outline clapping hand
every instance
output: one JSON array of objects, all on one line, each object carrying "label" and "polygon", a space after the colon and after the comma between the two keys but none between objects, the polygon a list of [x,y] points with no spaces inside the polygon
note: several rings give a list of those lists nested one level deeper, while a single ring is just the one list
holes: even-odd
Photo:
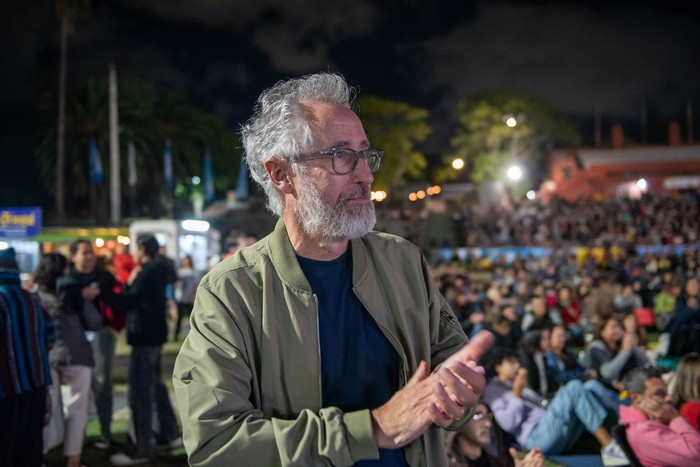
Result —
[{"label": "clapping hand", "polygon": [[453,421],[462,417],[467,409],[477,403],[485,385],[484,368],[478,365],[478,360],[486,353],[493,343],[494,337],[489,331],[481,331],[474,336],[468,344],[447,359],[436,373],[437,378],[433,383],[433,389],[436,396],[431,404],[430,411],[434,423],[444,428],[448,427]]},{"label": "clapping hand", "polygon": [[421,361],[416,371],[404,387],[395,393],[387,403],[371,411],[374,437],[379,448],[399,448],[414,440],[434,423],[442,427],[447,427],[456,419],[462,417],[467,409],[478,401],[485,384],[484,369],[476,364],[478,360],[492,344],[494,339],[493,335],[486,331],[481,331],[469,343],[445,361],[437,372],[431,374],[427,362]]}]

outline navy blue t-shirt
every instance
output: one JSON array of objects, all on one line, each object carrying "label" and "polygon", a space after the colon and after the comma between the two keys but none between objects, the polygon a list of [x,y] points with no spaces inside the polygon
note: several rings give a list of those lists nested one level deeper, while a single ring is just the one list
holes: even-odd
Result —
[{"label": "navy blue t-shirt", "polygon": [[[337,407],[345,412],[363,409],[374,409],[386,403],[399,387],[400,357],[352,290],[352,261],[349,249],[344,255],[332,261],[319,261],[297,256],[300,265],[318,301],[318,314],[321,356],[322,390],[323,406]],[[355,466],[407,466],[402,449],[379,449],[380,460],[357,462]]]}]

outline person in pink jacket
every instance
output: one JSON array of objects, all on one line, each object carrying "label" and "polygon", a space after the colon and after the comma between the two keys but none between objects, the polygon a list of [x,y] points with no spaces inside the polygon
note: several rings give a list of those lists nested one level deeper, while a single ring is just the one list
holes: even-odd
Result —
[{"label": "person in pink jacket", "polygon": [[632,406],[620,406],[620,422],[625,425],[628,442],[639,460],[646,467],[668,466],[681,467],[697,467],[700,463],[700,433],[691,426],[686,419],[681,416],[673,404],[665,382],[656,370],[644,368],[635,368],[624,377],[624,386],[630,395]]}]

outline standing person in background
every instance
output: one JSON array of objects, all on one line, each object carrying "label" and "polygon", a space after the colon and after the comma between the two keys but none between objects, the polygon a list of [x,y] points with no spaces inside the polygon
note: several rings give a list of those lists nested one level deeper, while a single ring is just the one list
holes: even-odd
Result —
[{"label": "standing person in background", "polygon": [[[127,342],[132,348],[129,363],[128,379],[129,383],[128,398],[131,411],[130,435],[131,449],[127,452],[121,452],[111,456],[110,460],[113,465],[134,465],[147,463],[152,453],[152,441],[155,436],[156,448],[168,449],[176,447],[182,443],[174,413],[170,403],[168,391],[162,381],[161,370],[161,348],[167,339],[166,306],[166,287],[169,280],[167,266],[163,261],[155,260],[159,255],[159,245],[156,239],[151,235],[138,238],[135,260],[141,266],[133,270],[122,294],[122,301],[127,311]],[[157,420],[152,420],[154,414]]]},{"label": "standing person in background", "polygon": [[460,429],[466,424],[471,407],[476,403],[484,383],[483,370],[476,362],[493,341],[489,332],[480,333],[469,342],[443,296],[439,292],[419,249],[400,237],[372,231],[376,218],[370,188],[383,153],[371,147],[359,118],[351,109],[352,90],[339,74],[321,73],[279,83],[262,94],[253,116],[243,130],[243,141],[251,174],[266,192],[269,208],[280,218],[272,234],[217,265],[200,283],[191,320],[192,327],[177,357],[173,378],[185,434],[185,444],[191,465],[314,465],[446,466],[442,428]]},{"label": "standing person in background", "polygon": [[178,278],[175,287],[175,298],[177,305],[177,318],[174,329],[172,341],[177,341],[180,333],[182,319],[188,317],[192,310],[194,302],[196,289],[200,279],[200,275],[194,268],[192,257],[187,255],[181,259],[180,267],[177,272]]},{"label": "standing person in background", "polygon": [[48,356],[49,350],[55,339],[53,323],[41,307],[38,297],[22,289],[14,248],[0,250],[0,461],[4,465],[16,467],[34,467],[42,465],[43,447],[42,431],[47,419],[47,386],[51,383],[50,366]]},{"label": "standing person in background", "polygon": [[227,238],[226,243],[227,248],[227,252],[224,259],[232,256],[237,251],[241,249],[254,244],[258,240],[255,236],[249,233],[245,233],[231,232]]},{"label": "standing person in background", "polygon": [[115,277],[120,284],[125,284],[130,276],[131,272],[137,265],[133,259],[133,256],[129,253],[129,249],[128,245],[119,245],[119,253],[115,253],[113,260],[116,271]]},{"label": "standing person in background", "polygon": [[112,382],[112,371],[118,333],[124,327],[125,319],[124,309],[120,306],[118,292],[119,286],[112,274],[96,267],[96,258],[92,242],[87,239],[77,239],[71,243],[69,249],[71,265],[70,277],[80,289],[93,285],[98,288],[99,294],[95,302],[103,316],[103,326],[95,332],[91,343],[93,356],[95,360],[92,375],[92,386],[98,418],[100,425],[100,437],[94,442],[94,446],[99,449],[109,449],[111,441],[111,426],[113,407]]},{"label": "standing person in background", "polygon": [[[67,459],[67,467],[80,467],[82,448],[88,416],[89,397],[94,360],[92,348],[86,337],[86,331],[95,331],[102,326],[102,317],[92,301],[99,293],[99,288],[92,286],[82,287],[76,280],[66,276],[68,272],[68,261],[62,254],[50,253],[40,259],[35,275],[35,282],[42,305],[55,322],[57,340],[49,355],[52,368],[52,378],[54,382],[50,389],[52,403],[60,407],[64,415],[65,436],[63,443],[63,452]],[[86,307],[93,307],[90,312]]]},{"label": "standing person in background", "polygon": [[684,417],[696,430],[700,431],[700,354],[692,353],[682,357],[675,371],[675,381],[673,393],[674,402],[680,410],[680,415]]}]

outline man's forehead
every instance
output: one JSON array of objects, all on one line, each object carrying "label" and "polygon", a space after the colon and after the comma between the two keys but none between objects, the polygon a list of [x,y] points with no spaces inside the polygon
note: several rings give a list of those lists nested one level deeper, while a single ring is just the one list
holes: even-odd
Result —
[{"label": "man's forehead", "polygon": [[658,391],[667,391],[667,386],[665,382],[662,378],[658,377],[650,377],[645,382],[645,392],[650,394],[654,393]]},{"label": "man's forehead", "polygon": [[313,117],[307,120],[322,134],[322,138],[327,140],[325,145],[338,146],[349,146],[353,144],[362,143],[366,145],[367,139],[361,122],[358,116],[351,110],[341,105],[325,103],[325,102],[312,101],[307,103],[307,107],[308,113]]}]

